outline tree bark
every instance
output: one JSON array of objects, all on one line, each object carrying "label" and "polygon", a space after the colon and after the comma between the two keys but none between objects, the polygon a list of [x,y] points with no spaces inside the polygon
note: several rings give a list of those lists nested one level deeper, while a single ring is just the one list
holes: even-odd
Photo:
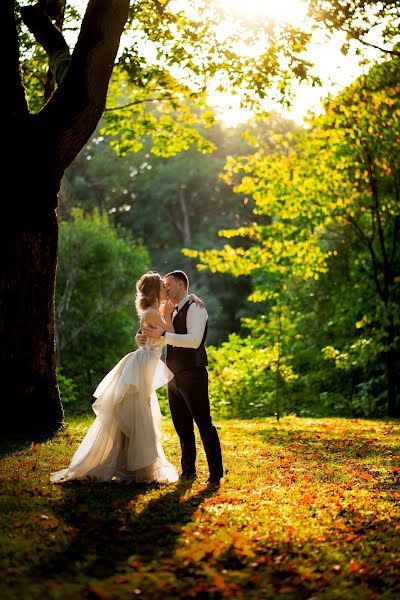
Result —
[{"label": "tree bark", "polygon": [[395,352],[392,348],[391,350],[387,352],[385,356],[386,368],[387,385],[388,415],[389,417],[398,418],[400,417],[400,409],[397,402],[397,385],[396,362],[396,356]]},{"label": "tree bark", "polygon": [[384,358],[386,369],[387,391],[387,395],[388,417],[400,417],[400,406],[397,400],[398,376],[398,369],[399,371],[395,347],[395,329],[392,315],[390,316],[387,328],[387,344],[389,349],[384,353]]},{"label": "tree bark", "polygon": [[9,433],[50,433],[62,425],[63,415],[56,379],[56,368],[54,333],[54,295],[57,260],[57,182],[33,157],[35,148],[38,156],[45,157],[37,143],[30,144],[28,137],[22,137],[24,150],[9,153],[16,159],[8,161],[8,171],[14,183],[11,196],[4,208],[0,239],[0,251],[4,261],[0,279],[0,362],[2,371],[3,407],[3,417],[0,428]]},{"label": "tree bark", "polygon": [[179,201],[181,210],[182,220],[180,225],[179,223],[179,228],[181,232],[182,238],[182,242],[185,247],[190,247],[191,243],[191,235],[189,215],[185,194],[186,186],[181,185],[179,189]]},{"label": "tree bark", "polygon": [[6,268],[3,272],[0,283],[1,299],[0,335],[1,339],[0,359],[2,367],[3,415],[1,422],[1,429],[12,433],[39,432],[48,433],[62,425],[63,415],[55,374],[54,326],[54,284],[56,265],[57,231],[57,221],[48,214],[47,224],[39,227],[14,227],[8,233],[2,232],[1,251],[6,260]]}]

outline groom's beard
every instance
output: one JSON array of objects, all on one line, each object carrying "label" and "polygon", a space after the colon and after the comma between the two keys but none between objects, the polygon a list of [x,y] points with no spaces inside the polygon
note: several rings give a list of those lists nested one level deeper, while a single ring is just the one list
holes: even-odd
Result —
[{"label": "groom's beard", "polygon": [[175,295],[168,293],[167,296],[167,300],[168,300],[172,301],[175,307],[179,304],[176,293]]},{"label": "groom's beard", "polygon": [[177,294],[169,294],[168,297],[174,304],[176,307],[179,303],[178,298],[177,299]]}]

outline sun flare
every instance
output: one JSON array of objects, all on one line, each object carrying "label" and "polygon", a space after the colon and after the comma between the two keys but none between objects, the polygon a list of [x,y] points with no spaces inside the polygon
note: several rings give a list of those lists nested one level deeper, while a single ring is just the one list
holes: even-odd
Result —
[{"label": "sun flare", "polygon": [[307,12],[307,4],[301,0],[220,0],[221,6],[228,10],[233,16],[251,22],[268,19],[277,23],[289,23],[295,25],[301,23],[305,17]]}]

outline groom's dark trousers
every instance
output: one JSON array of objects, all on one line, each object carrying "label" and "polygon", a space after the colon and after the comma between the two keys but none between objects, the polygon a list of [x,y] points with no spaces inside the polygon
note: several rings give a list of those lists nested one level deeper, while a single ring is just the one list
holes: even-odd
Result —
[{"label": "groom's dark trousers", "polygon": [[208,370],[204,366],[189,369],[178,372],[168,384],[168,393],[170,410],[174,426],[179,437],[182,453],[181,466],[184,475],[194,475],[196,471],[196,447],[194,429],[194,421],[198,428],[206,454],[210,474],[210,478],[218,479],[223,477],[223,470],[221,450],[219,437],[210,414],[210,404],[208,392]]},{"label": "groom's dark trousers", "polygon": [[[173,423],[180,440],[182,455],[181,463],[183,475],[195,475],[196,449],[194,429],[194,423],[196,423],[202,440],[206,455],[211,479],[219,479],[223,477],[223,470],[221,450],[219,436],[210,416],[210,404],[208,390],[207,353],[204,345],[207,334],[207,323],[206,323],[202,341],[198,348],[184,348],[167,345],[166,364],[174,374],[174,378],[168,383],[168,393],[170,409]],[[176,334],[187,334],[187,315],[190,305],[189,300],[178,311],[173,320],[174,329]]]}]

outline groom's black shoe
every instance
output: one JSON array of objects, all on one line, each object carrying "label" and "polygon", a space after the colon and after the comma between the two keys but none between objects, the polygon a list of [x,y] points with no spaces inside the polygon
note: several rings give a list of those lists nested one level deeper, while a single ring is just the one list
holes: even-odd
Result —
[{"label": "groom's black shoe", "polygon": [[210,475],[206,483],[210,486],[217,487],[221,485],[221,481],[228,472],[228,470],[226,470],[225,473],[219,476],[220,475]]},{"label": "groom's black shoe", "polygon": [[196,479],[197,477],[197,476],[196,472],[182,472],[182,473],[179,477],[180,480],[183,481],[192,481]]},{"label": "groom's black shoe", "polygon": [[207,485],[214,487],[218,487],[221,483],[221,479],[220,477],[210,476],[207,481]]}]

